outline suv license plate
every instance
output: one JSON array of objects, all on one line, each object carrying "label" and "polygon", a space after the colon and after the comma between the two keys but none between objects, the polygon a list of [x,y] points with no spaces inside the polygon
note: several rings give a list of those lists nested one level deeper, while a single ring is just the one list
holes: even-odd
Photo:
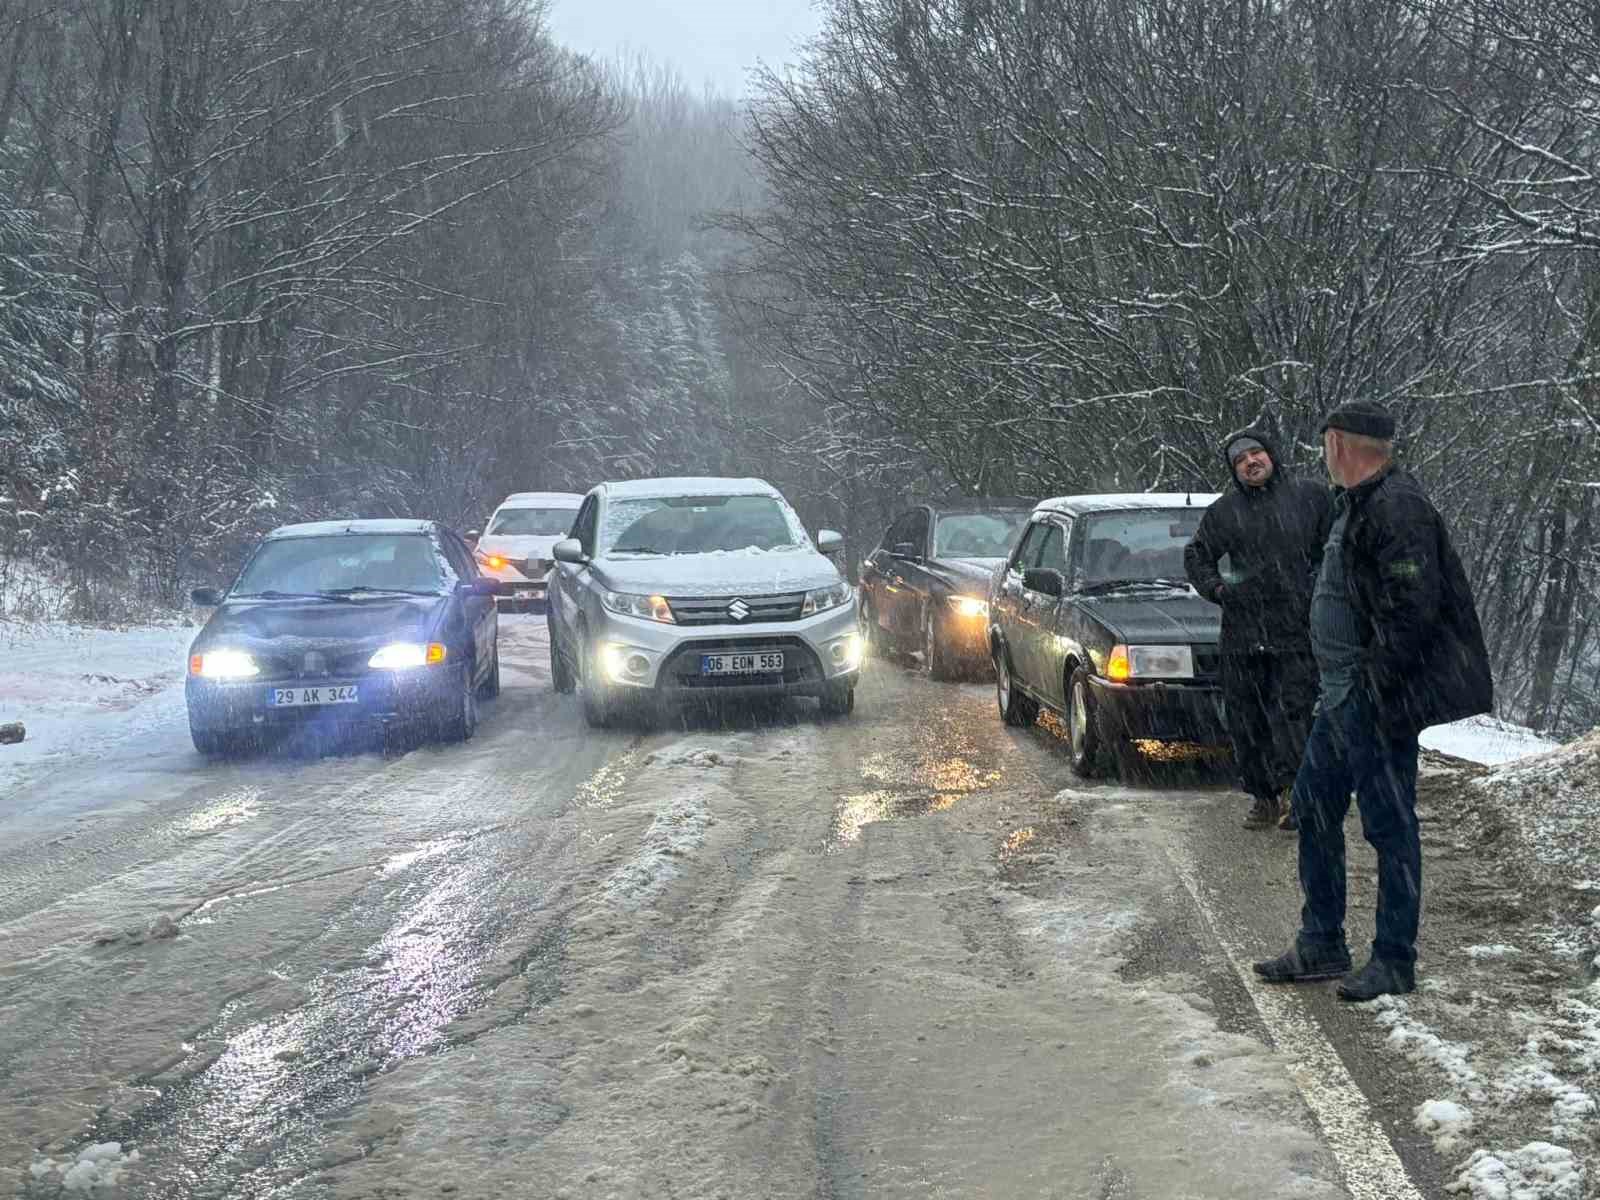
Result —
[{"label": "suv license plate", "polygon": [[268,705],[274,707],[290,707],[353,703],[358,703],[358,685],[321,685],[310,687],[273,688],[269,690]]},{"label": "suv license plate", "polygon": [[780,652],[762,652],[756,653],[703,655],[701,659],[701,672],[702,676],[781,674],[784,668],[785,655]]}]

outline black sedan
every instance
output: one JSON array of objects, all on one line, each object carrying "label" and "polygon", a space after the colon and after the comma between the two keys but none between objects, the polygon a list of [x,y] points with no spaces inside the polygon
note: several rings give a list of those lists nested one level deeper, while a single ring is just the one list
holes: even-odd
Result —
[{"label": "black sedan", "polygon": [[921,504],[893,520],[879,546],[863,565],[860,580],[860,614],[865,638],[878,651],[921,654],[923,665],[936,680],[987,669],[988,594],[992,577],[1005,560],[1034,503],[1030,500],[1007,498],[964,498],[944,504]]},{"label": "black sedan", "polygon": [[470,551],[455,533],[433,522],[406,520],[354,520],[282,526],[257,546],[228,592],[203,587],[192,594],[196,604],[216,607],[190,648],[185,693],[195,749],[206,755],[229,753],[295,727],[316,726],[331,732],[418,728],[449,741],[471,739],[478,723],[478,700],[499,692],[497,581],[480,577]]},{"label": "black sedan", "polygon": [[1192,591],[1183,572],[1183,552],[1214,495],[1178,493],[1063,497],[1041,502],[993,585],[989,634],[1001,717],[1009,724],[1032,724],[1042,707],[1062,714],[1067,731],[1072,767],[1086,777],[1120,764],[1135,741],[1175,741],[1225,745],[1219,682],[1220,609]]}]

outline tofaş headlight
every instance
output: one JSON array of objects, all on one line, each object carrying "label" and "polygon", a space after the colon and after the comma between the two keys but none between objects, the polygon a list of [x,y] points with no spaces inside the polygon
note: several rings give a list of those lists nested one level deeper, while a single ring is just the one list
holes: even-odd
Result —
[{"label": "tofa\u015f headlight", "polygon": [[191,655],[189,665],[190,674],[201,678],[219,680],[251,678],[259,674],[259,668],[250,654],[236,649],[219,648]]},{"label": "tofa\u015f headlight", "polygon": [[371,656],[368,662],[369,669],[402,670],[438,665],[447,659],[447,647],[439,642],[425,643],[393,643],[382,647]]},{"label": "tofa\u015f headlight", "polygon": [[620,614],[663,623],[677,623],[667,599],[659,595],[645,595],[606,591],[601,596],[603,606],[610,611]]},{"label": "tofa\u015f headlight", "polygon": [[841,581],[827,587],[810,590],[806,593],[801,612],[801,616],[808,616],[835,608],[850,602],[853,597],[853,589],[847,581]]},{"label": "tofa\u015f headlight", "polygon": [[988,616],[989,606],[985,600],[970,596],[953,595],[946,598],[957,615],[964,618],[975,619]]},{"label": "tofa\u015f headlight", "polygon": [[1192,646],[1186,645],[1119,645],[1113,647],[1106,664],[1106,676],[1114,681],[1149,679],[1188,679],[1194,677]]}]

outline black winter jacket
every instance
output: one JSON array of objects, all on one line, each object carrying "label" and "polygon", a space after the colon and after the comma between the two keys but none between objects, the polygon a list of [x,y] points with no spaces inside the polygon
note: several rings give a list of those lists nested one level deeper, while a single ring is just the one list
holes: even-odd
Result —
[{"label": "black winter jacket", "polygon": [[[1328,487],[1295,477],[1283,467],[1273,439],[1260,429],[1249,428],[1229,435],[1221,447],[1225,463],[1227,446],[1243,435],[1259,441],[1271,456],[1275,469],[1267,484],[1257,489],[1238,482],[1230,461],[1226,465],[1235,487],[1209,507],[1185,553],[1185,571],[1198,593],[1222,607],[1221,653],[1227,654],[1260,653],[1310,653],[1309,616],[1311,597],[1331,523],[1332,495]],[[1224,554],[1230,561],[1226,581],[1218,566]]]},{"label": "black winter jacket", "polygon": [[1347,589],[1352,601],[1371,623],[1372,634],[1362,666],[1384,730],[1394,737],[1414,736],[1425,727],[1491,711],[1493,703],[1493,683],[1482,630],[1467,577],[1441,517],[1410,473],[1393,467],[1341,494],[1340,503],[1351,507],[1343,541]]}]

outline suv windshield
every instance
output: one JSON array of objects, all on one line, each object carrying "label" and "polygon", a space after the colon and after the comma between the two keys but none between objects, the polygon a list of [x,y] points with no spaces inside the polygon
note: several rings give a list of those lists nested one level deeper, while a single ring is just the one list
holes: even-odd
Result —
[{"label": "suv windshield", "polygon": [[1013,511],[954,513],[940,515],[935,528],[934,556],[958,558],[1005,558],[1009,553],[1017,532],[1028,521],[1028,510]]},{"label": "suv windshield", "polygon": [[1184,551],[1198,527],[1204,508],[1134,510],[1088,516],[1083,557],[1083,586],[1088,587],[1125,582],[1174,581],[1179,587],[1185,582]]},{"label": "suv windshield", "polygon": [[563,508],[503,508],[496,513],[484,535],[521,536],[544,536],[565,537],[572,525],[575,515],[575,510]]},{"label": "suv windshield", "polygon": [[430,539],[424,534],[343,534],[331,536],[286,538],[264,542],[248,564],[230,594],[240,596],[280,593],[311,594],[365,589],[438,593],[446,587],[445,569]]},{"label": "suv windshield", "polygon": [[599,539],[599,554],[695,554],[721,551],[795,549],[805,544],[805,533],[787,505],[769,495],[633,498],[613,502],[608,508]]}]

